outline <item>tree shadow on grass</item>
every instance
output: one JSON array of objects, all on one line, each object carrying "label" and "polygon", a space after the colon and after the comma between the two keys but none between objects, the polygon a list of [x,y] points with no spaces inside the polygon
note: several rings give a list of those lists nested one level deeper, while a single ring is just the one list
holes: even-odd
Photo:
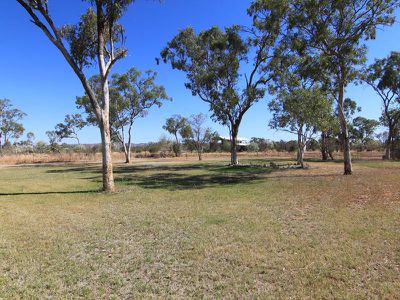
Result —
[{"label": "tree shadow on grass", "polygon": [[71,167],[59,169],[51,169],[46,171],[46,173],[54,174],[72,172],[91,173],[91,174],[96,173],[101,173],[101,166],[96,166],[90,165],[92,166],[88,166],[84,165],[86,166],[75,167]]},{"label": "tree shadow on grass", "polygon": [[[268,176],[268,178],[274,178],[287,177],[282,173],[286,170],[274,169],[269,167],[253,165],[241,165],[233,167],[221,164],[216,164],[198,163],[196,164],[158,165],[118,165],[114,167],[115,181],[119,186],[130,186],[135,185],[147,189],[164,189],[172,191],[179,190],[200,189],[224,186],[229,186],[259,182],[266,179],[265,175],[277,174],[274,176]],[[48,173],[76,172],[93,175],[88,177],[82,177],[82,179],[89,180],[99,183],[101,182],[101,166],[84,166],[78,167],[49,170]],[[290,177],[296,177],[293,173]],[[300,175],[298,177],[302,177],[305,175]]]},{"label": "tree shadow on grass", "polygon": [[[120,167],[114,171],[117,175],[115,181],[124,185],[136,185],[148,189],[160,189],[175,190],[200,189],[221,186],[228,186],[253,182],[262,180],[264,178],[262,175],[271,173],[273,170],[270,168],[243,166],[232,167],[224,165],[206,164],[191,165],[151,166],[143,169],[151,174],[137,172],[137,167],[129,166]],[[194,174],[189,172],[198,170],[200,174]]]},{"label": "tree shadow on grass", "polygon": [[190,175],[178,173],[159,173],[157,174],[152,174],[148,176],[125,176],[116,178],[115,181],[119,183],[129,185],[133,184],[146,189],[166,189],[172,191],[178,190],[201,189],[222,186],[228,186],[253,182],[262,180],[262,177],[252,174],[243,174],[239,176],[226,175],[222,174],[208,174]]},{"label": "tree shadow on grass", "polygon": [[0,197],[3,196],[11,196],[30,195],[46,195],[65,194],[86,194],[99,193],[102,191],[98,189],[94,189],[94,190],[73,191],[58,191],[38,192],[17,192],[3,193],[5,192],[0,193]]}]

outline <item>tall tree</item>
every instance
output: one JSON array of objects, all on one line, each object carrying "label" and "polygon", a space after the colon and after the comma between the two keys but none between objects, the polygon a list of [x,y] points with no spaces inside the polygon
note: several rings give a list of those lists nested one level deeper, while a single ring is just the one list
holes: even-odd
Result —
[{"label": "tall tree", "polygon": [[[293,45],[301,53],[307,53],[312,56],[319,55],[322,61],[321,67],[330,77],[332,93],[336,100],[338,108],[344,156],[344,175],[352,174],[352,168],[348,127],[344,114],[345,89],[358,75],[358,67],[365,62],[366,48],[364,42],[369,39],[376,39],[376,27],[394,24],[394,10],[399,4],[399,0],[367,0],[363,1],[355,0],[286,0],[284,6],[288,17],[285,35],[293,40]],[[252,5],[254,17],[259,28],[268,35],[268,31],[264,28],[268,21],[264,12],[271,6],[276,6],[276,0],[255,0]]]},{"label": "tall tree", "polygon": [[173,145],[173,150],[176,156],[179,157],[181,153],[181,145],[179,137],[180,134],[182,138],[189,136],[191,132],[191,129],[189,124],[187,118],[183,117],[179,115],[174,115],[166,120],[166,122],[163,128],[165,130],[175,137],[175,142]]},{"label": "tall tree", "polygon": [[78,136],[78,132],[86,126],[86,122],[85,122],[80,114],[75,114],[71,115],[67,114],[65,118],[63,123],[59,123],[55,126],[55,130],[54,131],[60,141],[67,138],[76,140],[79,145],[80,141]]},{"label": "tall tree", "polygon": [[46,135],[47,135],[49,141],[50,149],[53,152],[60,152],[61,149],[58,143],[59,137],[55,131],[53,130],[49,131],[46,131]]},{"label": "tall tree", "polygon": [[383,125],[387,127],[388,131],[387,138],[385,142],[385,159],[392,159],[393,145],[395,137],[395,132],[396,126],[400,121],[400,52],[392,52],[389,56],[383,59],[378,59],[366,69],[366,72],[364,73],[363,80],[372,87],[382,100],[383,107],[382,110],[382,115],[380,120]]},{"label": "tall tree", "polygon": [[338,143],[337,137],[340,132],[340,128],[337,117],[333,111],[323,120],[319,129],[321,133],[320,142],[319,140],[322,159],[323,161],[327,161],[329,156],[331,160],[335,160],[334,159],[333,153],[336,148],[337,151]]},{"label": "tall tree", "polygon": [[[188,81],[185,86],[192,91],[193,96],[198,96],[205,102],[209,104],[213,119],[229,128],[231,145],[231,165],[238,165],[237,148],[237,138],[241,122],[246,112],[258,101],[264,97],[269,83],[272,79],[271,70],[274,65],[274,55],[280,36],[280,29],[282,17],[278,8],[275,13],[269,15],[268,22],[265,27],[268,34],[260,36],[254,27],[244,30],[239,26],[235,25],[222,30],[215,26],[198,34],[191,28],[180,31],[178,35],[169,42],[167,46],[161,53],[164,62],[170,62],[173,68],[180,70],[186,73]],[[249,62],[251,62],[250,68],[246,67]]]},{"label": "tall tree", "polygon": [[32,132],[28,132],[26,136],[28,145],[34,146],[35,142],[35,138],[36,138],[34,133]]},{"label": "tall tree", "polygon": [[27,115],[19,109],[14,108],[9,99],[0,99],[0,154],[4,146],[4,145],[9,143],[11,139],[17,139],[23,134],[25,130],[22,123],[19,122]]},{"label": "tall tree", "polygon": [[[110,86],[110,124],[112,139],[121,144],[124,150],[126,163],[130,163],[131,159],[132,137],[132,129],[135,119],[145,117],[148,113],[150,108],[154,107],[161,107],[163,101],[172,100],[167,95],[164,87],[155,83],[157,73],[153,71],[149,70],[143,73],[135,68],[131,68],[126,73],[120,74],[113,74]],[[87,122],[92,125],[95,125],[96,121],[95,115],[90,104],[88,94],[82,97],[78,97],[76,103],[79,108],[83,108],[87,114]],[[92,86],[96,86],[95,91],[101,93],[99,86],[100,81],[98,77],[94,77],[90,79]]]},{"label": "tall tree", "polygon": [[306,88],[301,87],[295,89],[285,90],[281,90],[276,99],[272,100],[269,104],[270,109],[273,113],[273,117],[270,123],[271,128],[284,130],[297,135],[297,162],[303,169],[304,165],[304,153],[308,144],[320,128],[327,117],[330,113],[332,105],[325,93],[317,87]]},{"label": "tall tree", "polygon": [[374,139],[374,134],[376,129],[379,125],[379,122],[373,119],[369,119],[364,117],[358,117],[354,118],[351,131],[352,135],[352,140],[356,143],[357,143],[361,146],[361,150],[363,150],[367,147],[368,143]]},{"label": "tall tree", "polygon": [[193,145],[197,152],[199,160],[202,161],[202,155],[206,146],[210,143],[213,136],[213,133],[209,127],[205,127],[205,123],[207,116],[201,113],[200,114],[192,115],[189,119],[190,130],[187,131],[186,135],[184,135],[184,139],[188,142]]},{"label": "tall tree", "polygon": [[[86,0],[93,6],[81,18],[79,23],[75,25],[65,25],[61,27],[56,26],[49,10],[48,0],[16,0],[29,15],[33,24],[40,28],[50,41],[61,53],[81,82],[84,89],[89,98],[101,134],[103,169],[103,191],[114,191],[114,183],[111,152],[111,136],[109,122],[109,102],[110,98],[108,78],[111,70],[116,62],[126,56],[127,51],[124,47],[124,28],[117,22],[133,0]],[[101,97],[97,97],[84,72],[85,67],[92,66],[95,61],[97,63],[101,85]]]}]

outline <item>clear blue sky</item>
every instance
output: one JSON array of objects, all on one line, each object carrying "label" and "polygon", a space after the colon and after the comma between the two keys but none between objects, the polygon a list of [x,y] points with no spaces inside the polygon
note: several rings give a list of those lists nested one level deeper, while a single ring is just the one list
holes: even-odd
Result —
[{"label": "clear blue sky", "polygon": [[[117,72],[123,72],[133,66],[142,70],[153,69],[159,73],[158,83],[165,86],[169,95],[174,98],[173,102],[164,104],[161,109],[152,109],[147,117],[136,122],[134,129],[134,143],[156,141],[164,133],[162,126],[166,118],[174,114],[189,115],[201,112],[209,114],[207,105],[184,88],[185,75],[163,64],[157,66],[155,60],[166,43],[181,29],[191,26],[198,30],[203,30],[213,25],[222,27],[234,24],[249,24],[251,20],[245,14],[251,0],[166,0],[161,4],[156,1],[146,0],[138,0],[130,8],[121,21],[125,25],[129,56],[117,64],[113,70]],[[0,37],[1,70],[0,75],[0,99],[9,98],[20,109],[28,114],[24,122],[27,131],[33,131],[38,139],[46,141],[45,131],[53,129],[55,124],[63,120],[65,114],[76,112],[75,97],[83,94],[82,86],[59,52],[47,39],[42,32],[31,23],[27,14],[15,0],[0,0],[0,19],[2,23]],[[245,137],[263,137],[275,140],[295,138],[287,134],[269,129],[267,125],[271,115],[267,109],[268,96],[254,106],[243,119],[239,135]],[[400,26],[398,21],[394,26],[378,32],[377,40],[368,42],[369,51],[368,56],[369,62],[387,55],[393,50],[400,51]],[[378,119],[381,111],[381,101],[370,88],[365,86],[350,86],[345,95],[357,101],[362,108],[361,116]],[[51,13],[57,25],[77,22],[81,13],[85,11],[87,5],[80,0],[71,0],[65,1],[49,0]],[[87,128],[80,134],[82,143],[99,143],[100,137],[97,128]],[[209,125],[223,135],[227,135],[229,130],[209,120]]]}]

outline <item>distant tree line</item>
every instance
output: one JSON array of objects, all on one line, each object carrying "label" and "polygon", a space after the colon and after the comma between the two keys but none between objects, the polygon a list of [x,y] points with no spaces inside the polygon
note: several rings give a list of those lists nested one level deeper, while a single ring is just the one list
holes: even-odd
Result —
[{"label": "distant tree line", "polygon": [[[377,29],[392,25],[395,21],[395,11],[399,6],[399,0],[374,1],[342,0],[288,0],[284,1],[268,0],[252,0],[247,12],[253,23],[249,26],[235,24],[223,29],[215,26],[197,33],[193,27],[180,30],[166,45],[157,61],[163,61],[186,75],[185,87],[209,106],[211,119],[228,128],[230,137],[231,165],[238,165],[238,136],[243,118],[255,103],[270,96],[268,106],[273,116],[269,123],[270,128],[287,131],[296,135],[297,161],[302,166],[307,147],[318,141],[323,159],[328,160],[335,148],[343,152],[345,176],[353,173],[350,149],[368,150],[375,139],[374,133],[377,126],[382,125],[387,129],[378,139],[385,144],[385,159],[397,158],[399,138],[399,53],[393,52],[388,58],[378,59],[369,67],[365,65],[367,54],[366,41],[375,39]],[[52,142],[70,138],[78,140],[77,133],[85,124],[98,125],[102,141],[103,175],[103,189],[108,192],[114,190],[111,150],[112,144],[119,143],[124,150],[127,162],[130,161],[132,124],[136,118],[145,116],[152,105],[160,107],[163,101],[170,100],[163,87],[154,83],[156,75],[152,70],[143,74],[134,68],[121,75],[110,73],[116,62],[126,56],[124,27],[118,22],[134,0],[109,0],[87,1],[91,6],[81,17],[77,24],[56,26],[49,8],[49,0],[16,0],[30,17],[32,21],[61,53],[82,84],[85,94],[77,99],[77,105],[84,110],[83,115],[67,115],[64,121],[47,133]],[[196,150],[200,158],[212,133],[194,124],[203,122],[199,115],[196,121],[194,116],[190,120],[172,118],[163,127],[174,136],[173,151],[177,157],[181,154],[183,144]],[[353,100],[346,97],[346,89],[351,83],[366,83],[376,91],[383,103],[382,115],[379,121],[353,116],[358,107]],[[89,78],[85,73],[89,67],[97,67],[97,74]],[[257,148],[254,140],[251,149]],[[3,132],[2,138],[9,135]]]}]

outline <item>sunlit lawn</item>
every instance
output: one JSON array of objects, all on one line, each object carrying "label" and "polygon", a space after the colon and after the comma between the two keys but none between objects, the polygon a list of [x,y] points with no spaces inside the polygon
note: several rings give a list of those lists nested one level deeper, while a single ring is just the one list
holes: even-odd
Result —
[{"label": "sunlit lawn", "polygon": [[[109,195],[97,192],[101,185],[100,165],[30,166],[0,168],[0,299],[71,298],[199,298],[368,299],[375,298],[394,299],[400,296],[400,164],[380,161],[355,163],[355,175],[343,177],[340,163],[310,163],[310,170],[272,170],[268,168],[251,167],[229,168],[222,162],[206,162],[201,164],[193,162],[135,163],[129,166],[116,165],[117,193]],[[260,165],[268,161],[251,161]]]}]

